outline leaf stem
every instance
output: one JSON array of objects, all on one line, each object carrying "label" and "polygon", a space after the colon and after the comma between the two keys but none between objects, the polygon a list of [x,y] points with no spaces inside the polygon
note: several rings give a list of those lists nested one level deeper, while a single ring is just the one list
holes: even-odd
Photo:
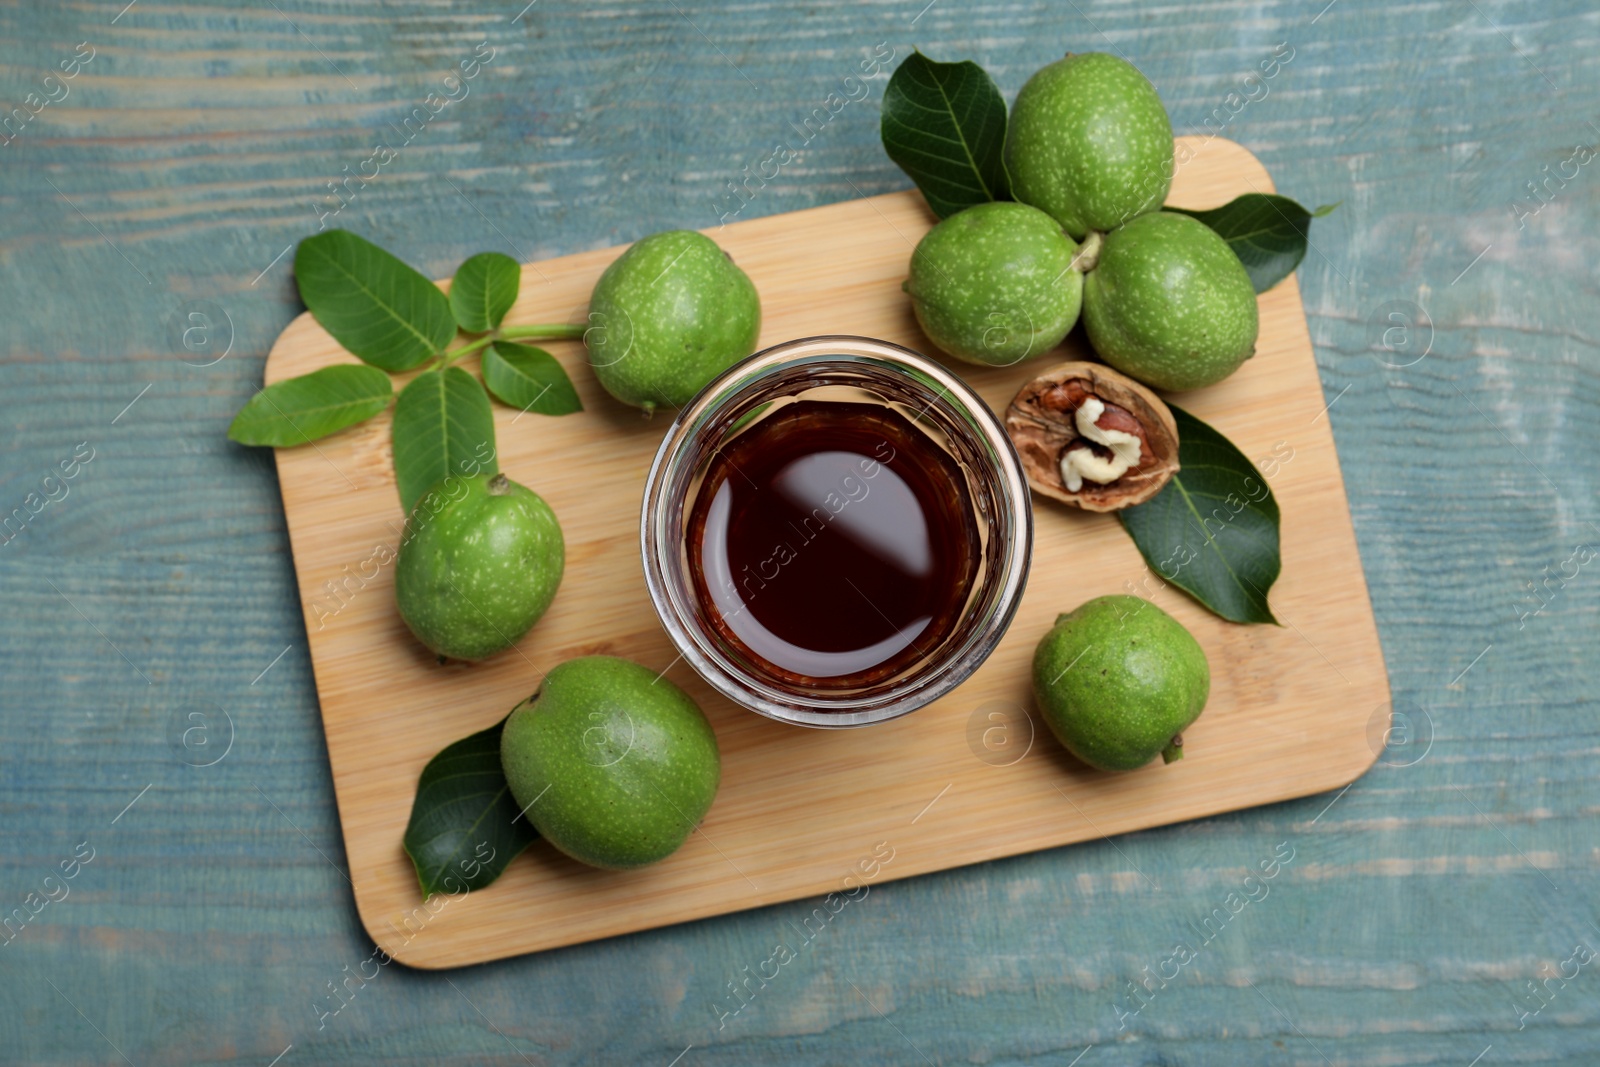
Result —
[{"label": "leaf stem", "polygon": [[498,340],[529,339],[581,339],[588,328],[585,324],[534,324],[523,326],[501,327],[491,331],[460,347],[440,353],[436,369],[443,369],[452,365],[460,359],[477,351]]},{"label": "leaf stem", "polygon": [[449,350],[440,354],[439,370],[449,366],[461,358],[474,352],[493,342],[496,338],[494,334],[490,333],[476,339],[458,348]]},{"label": "leaf stem", "polygon": [[586,324],[535,324],[523,326],[509,326],[500,328],[498,332],[500,338],[507,339],[529,338],[534,339],[581,339],[588,328]]}]

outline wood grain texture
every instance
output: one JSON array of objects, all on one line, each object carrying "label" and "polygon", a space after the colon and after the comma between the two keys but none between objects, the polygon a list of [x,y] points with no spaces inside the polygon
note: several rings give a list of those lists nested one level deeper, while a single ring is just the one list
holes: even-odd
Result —
[{"label": "wood grain texture", "polygon": [[[1280,0],[741,4],[618,2],[487,5],[474,0],[277,0],[273,3],[0,4],[0,96],[15,107],[81,40],[99,49],[70,91],[0,152],[0,490],[12,509],[78,441],[98,449],[80,478],[0,552],[0,814],[0,913],[15,907],[85,838],[98,856],[0,955],[0,1061],[33,1064],[395,1064],[846,1064],[1144,1065],[1590,1063],[1600,1045],[1600,992],[1588,967],[1527,1020],[1517,1000],[1595,931],[1599,602],[1590,566],[1533,615],[1529,584],[1598,537],[1600,181],[1591,162],[1520,226],[1510,207],[1600,124],[1600,21],[1588,0],[1476,0],[1471,4]],[[1395,699],[1426,715],[1433,733],[1339,792],[876,886],[724,1026],[713,1009],[819,901],[793,902],[442,974],[389,966],[325,1018],[316,999],[373,953],[354,907],[272,456],[226,442],[228,419],[261,383],[264,354],[300,309],[283,251],[316,228],[313,202],[484,38],[500,50],[466,100],[445,110],[337,219],[439,277],[486,247],[530,261],[616,245],[662,228],[715,226],[726,183],[767,157],[877,46],[982,61],[1008,95],[1065,49],[1121,51],[1155,81],[1181,134],[1215,130],[1249,147],[1300,202],[1344,204],[1317,224],[1298,278]],[[742,220],[906,189],[876,139],[881,75],[742,210]],[[1296,860],[1125,1027],[1112,1005],[1283,841]],[[171,314],[208,300],[232,321],[232,351],[184,349],[170,334]],[[204,769],[176,741],[194,711],[220,707],[235,723],[229,755]],[[1395,300],[1427,311],[1409,356],[1383,350],[1372,326]],[[1236,113],[1228,96],[1284,42],[1295,57]]]},{"label": "wood grain texture", "polygon": [[[1117,520],[1039,500],[1029,585],[1013,624],[994,654],[966,684],[917,714],[868,729],[823,732],[780,725],[743,711],[713,691],[676,655],[649,602],[638,555],[637,520],[646,472],[666,426],[608,398],[582,366],[581,341],[563,351],[587,411],[550,420],[496,406],[499,469],[545,496],[563,522],[568,561],[560,597],[527,639],[485,664],[439,666],[396,616],[391,559],[404,521],[392,473],[388,414],[309,446],[276,452],[356,904],[368,932],[392,957],[415,967],[451,967],[834,891],[885,841],[894,856],[883,881],[1339,788],[1371,766],[1383,747],[1370,741],[1370,719],[1388,714],[1388,686],[1296,287],[1292,279],[1261,297],[1262,328],[1256,356],[1223,384],[1182,396],[1183,403],[1270,466],[1283,520],[1284,575],[1271,596],[1284,627],[1236,626],[1216,618],[1150,573]],[[631,657],[686,687],[712,719],[724,757],[718,800],[684,849],[649,869],[623,873],[591,870],[539,842],[492,887],[426,913],[401,841],[421,767],[446,744],[495,723],[560,661],[594,652]],[[1196,633],[1214,666],[1208,712],[1186,732],[1185,760],[1130,775],[1095,774],[1061,755],[1031,706],[1030,665],[1035,644],[1057,616],[1093,596],[1130,591],[1155,599]],[[915,324],[901,287],[910,250],[936,220],[918,194],[902,192],[707,230],[751,276],[763,298],[762,347],[806,335],[857,334],[936,352]],[[583,321],[589,292],[621,247],[528,264],[508,322]],[[1259,162],[1230,140],[1186,141],[1170,203],[1204,209],[1273,185]],[[307,313],[285,330],[267,359],[267,383],[354,360]],[[1065,350],[1012,368],[958,368],[997,412],[1043,365],[1092,356],[1076,337]],[[1009,753],[992,731],[1013,731]]]}]

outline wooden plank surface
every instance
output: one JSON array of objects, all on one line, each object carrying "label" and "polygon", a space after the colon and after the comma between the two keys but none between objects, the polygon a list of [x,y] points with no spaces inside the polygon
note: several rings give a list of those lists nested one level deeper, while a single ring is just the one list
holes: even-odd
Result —
[{"label": "wooden plank surface", "polygon": [[[1527,587],[1595,538],[1600,402],[1595,264],[1600,261],[1600,182],[1591,162],[1520,224],[1512,209],[1600,123],[1599,22],[1589,0],[1480,0],[1464,5],[1257,0],[757,4],[387,1],[0,4],[0,95],[14,107],[85,40],[97,56],[0,156],[0,286],[7,314],[0,354],[0,482],[10,511],[81,441],[97,450],[79,478],[0,551],[0,815],[0,911],[17,907],[86,838],[97,858],[0,953],[0,1060],[31,1064],[474,1065],[843,1063],[1236,1065],[1589,1063],[1600,1044],[1600,1000],[1587,967],[1532,1018],[1517,1009],[1591,930],[1596,893],[1596,572],[1589,566],[1541,605]],[[875,886],[724,1026],[713,1009],[818,897],[445,973],[385,967],[330,1017],[321,998],[374,951],[356,913],[272,456],[226,443],[227,421],[257,387],[271,342],[300,311],[286,249],[315,229],[318,198],[486,38],[497,57],[337,218],[438,277],[487,247],[530,261],[611,246],[663,228],[715,226],[728,182],[756,166],[876,50],[980,60],[1008,95],[1066,49],[1121,51],[1157,84],[1180,134],[1219,131],[1256,152],[1288,195],[1341,208],[1318,222],[1298,279],[1396,702],[1424,728],[1347,790]],[[741,212],[745,220],[907,188],[878,142],[879,75]],[[1120,1024],[1113,1005],[1282,841],[1297,858],[1135,1017]],[[222,324],[184,346],[170,320],[200,303]],[[1292,49],[1292,60],[1243,106],[1244,75]],[[1395,310],[1410,318],[1410,355],[1381,347]],[[182,746],[200,712],[223,759]]]},{"label": "wooden plank surface", "polygon": [[[1284,576],[1270,598],[1284,627],[1237,626],[1218,619],[1149,573],[1117,519],[1038,500],[1030,584],[1010,630],[986,664],[956,691],[916,714],[867,729],[823,732],[778,724],[742,710],[713,691],[675,654],[648,601],[639,558],[637,519],[646,471],[667,425],[610,400],[582,364],[580,342],[558,346],[586,404],[584,414],[552,420],[496,408],[500,469],[545,496],[563,523],[568,564],[554,607],[516,648],[483,664],[442,666],[407,633],[393,606],[393,568],[361,561],[392,559],[403,519],[393,481],[387,415],[308,447],[277,450],[279,471],[356,902],[369,935],[394,958],[417,967],[459,966],[832,891],[883,843],[894,854],[883,881],[1315,793],[1349,783],[1378,757],[1369,722],[1388,713],[1388,685],[1295,282],[1264,294],[1258,354],[1222,384],[1180,398],[1267,468],[1283,517]],[[664,862],[632,873],[594,871],[539,842],[494,885],[427,915],[401,841],[421,767],[444,745],[496,722],[562,660],[597,652],[631,657],[683,685],[705,709],[717,731],[725,768],[718,798],[689,844]],[[1029,683],[1032,649],[1057,616],[1093,596],[1130,589],[1152,598],[1195,632],[1214,667],[1208,711],[1186,732],[1185,760],[1127,775],[1097,774],[1064,756],[1033,711]],[[813,334],[859,334],[933,353],[900,289],[911,248],[935,220],[916,193],[899,193],[728,225],[711,231],[763,294],[762,346]],[[508,323],[585,320],[589,290],[620,247],[528,264]],[[1258,161],[1231,140],[1186,140],[1170,203],[1204,209],[1273,185]],[[267,360],[268,383],[353,359],[307,313],[285,331]],[[1062,358],[1090,358],[1076,335],[1064,350],[1009,368],[958,368],[997,412],[1029,377]],[[995,730],[1012,730],[1014,759],[996,742]]]}]

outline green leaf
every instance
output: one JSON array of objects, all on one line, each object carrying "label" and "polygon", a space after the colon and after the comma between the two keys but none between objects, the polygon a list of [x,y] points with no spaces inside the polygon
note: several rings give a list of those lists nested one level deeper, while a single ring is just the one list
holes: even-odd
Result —
[{"label": "green leaf", "polygon": [[431,759],[422,772],[403,844],[415,867],[424,898],[442,890],[454,893],[488,887],[538,835],[513,798],[501,767],[500,740],[505,718],[500,723],[448,745]]},{"label": "green leaf", "polygon": [[1195,211],[1166,206],[1164,210],[1190,215],[1207,225],[1224,238],[1243,264],[1257,293],[1265,292],[1295,270],[1303,259],[1308,246],[1311,219],[1330,214],[1339,204],[1321,206],[1311,212],[1292,199],[1274,194],[1249,193],[1219,208],[1202,211]]},{"label": "green leaf", "polygon": [[471,257],[460,266],[451,284],[449,298],[455,319],[460,328],[470,333],[482,333],[499,326],[505,315],[515,301],[519,290],[521,270],[517,262],[508,256],[495,252],[486,252]]},{"label": "green leaf", "polygon": [[915,51],[896,68],[886,88],[882,105],[881,136],[886,152],[918,186],[933,211],[942,219],[979,202],[1010,199],[1003,155],[1007,121],[1005,102],[991,77],[975,62],[938,63]]},{"label": "green leaf", "polygon": [[476,378],[457,366],[421,374],[405,387],[398,398],[392,425],[393,452],[397,486],[404,509],[408,514],[427,491],[450,474],[498,474],[492,409],[483,387]]},{"label": "green leaf", "polygon": [[257,392],[236,415],[227,432],[232,440],[248,445],[290,447],[316,440],[362,421],[385,409],[394,395],[388,374],[374,368],[356,365],[338,365],[276,383]]},{"label": "green leaf", "polygon": [[545,350],[533,346],[498,340],[482,357],[483,382],[493,395],[508,405],[546,415],[563,415],[583,410],[572,382],[558,361]]},{"label": "green leaf", "polygon": [[340,344],[364,361],[389,371],[409,370],[443,350],[456,334],[456,324],[444,293],[431,281],[380,247],[344,230],[331,230],[303,240],[297,250],[294,269],[301,298],[314,317]]},{"label": "green leaf", "polygon": [[1279,509],[1269,487],[1249,459],[1215,429],[1175,406],[1170,406],[1178,428],[1180,469],[1153,499],[1119,512],[1122,522],[1151,568],[1222,618],[1241,623],[1275,623],[1266,595],[1280,573]]}]

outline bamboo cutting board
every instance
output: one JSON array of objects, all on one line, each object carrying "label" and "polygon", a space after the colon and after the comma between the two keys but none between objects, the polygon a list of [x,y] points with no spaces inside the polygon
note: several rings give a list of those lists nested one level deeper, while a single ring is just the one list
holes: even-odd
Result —
[{"label": "bamboo cutting board", "polygon": [[[388,415],[311,445],[276,453],[357,909],[374,942],[397,960],[426,969],[470,964],[878,882],[1331,790],[1352,781],[1374,762],[1387,721],[1388,685],[1297,285],[1293,277],[1262,296],[1258,354],[1226,382],[1179,399],[1262,464],[1281,506],[1283,574],[1270,596],[1282,627],[1229,625],[1151,576],[1117,520],[1037,499],[1033,569],[1019,613],[993,657],[954,694],[905,718],[859,730],[823,731],[779,724],[728,704],[678,659],[647,598],[639,556],[638,515],[646,469],[667,425],[610,400],[586,369],[579,342],[548,343],[576,383],[586,411],[559,419],[495,407],[501,470],[544,496],[560,517],[567,543],[566,575],[553,607],[518,647],[482,664],[441,666],[407,631],[394,608],[391,559],[403,521],[391,469]],[[569,657],[618,654],[662,671],[698,699],[716,729],[724,759],[721,791],[700,830],[668,861],[632,873],[590,870],[537,841],[490,889],[424,906],[401,842],[420,769],[444,745],[493,723],[538,687],[543,672]],[[1059,614],[1098,594],[1140,591],[1188,625],[1208,653],[1214,678],[1208,709],[1185,735],[1185,759],[1118,776],[1092,771],[1064,754],[1032,709],[1028,668],[1035,643]],[[906,191],[707,230],[753,278],[763,298],[762,346],[810,334],[863,334],[932,354],[900,289],[913,246],[934,221],[918,194]],[[521,293],[507,323],[583,321],[595,278],[623,249],[614,247],[524,266]],[[1197,155],[1176,175],[1170,202],[1206,208],[1273,185],[1259,161],[1234,142],[1188,138]],[[285,329],[267,359],[267,383],[352,359],[306,314]],[[957,368],[998,412],[1024,380],[1057,360],[1049,356],[1010,369]],[[1091,358],[1075,333],[1058,358]]]}]

